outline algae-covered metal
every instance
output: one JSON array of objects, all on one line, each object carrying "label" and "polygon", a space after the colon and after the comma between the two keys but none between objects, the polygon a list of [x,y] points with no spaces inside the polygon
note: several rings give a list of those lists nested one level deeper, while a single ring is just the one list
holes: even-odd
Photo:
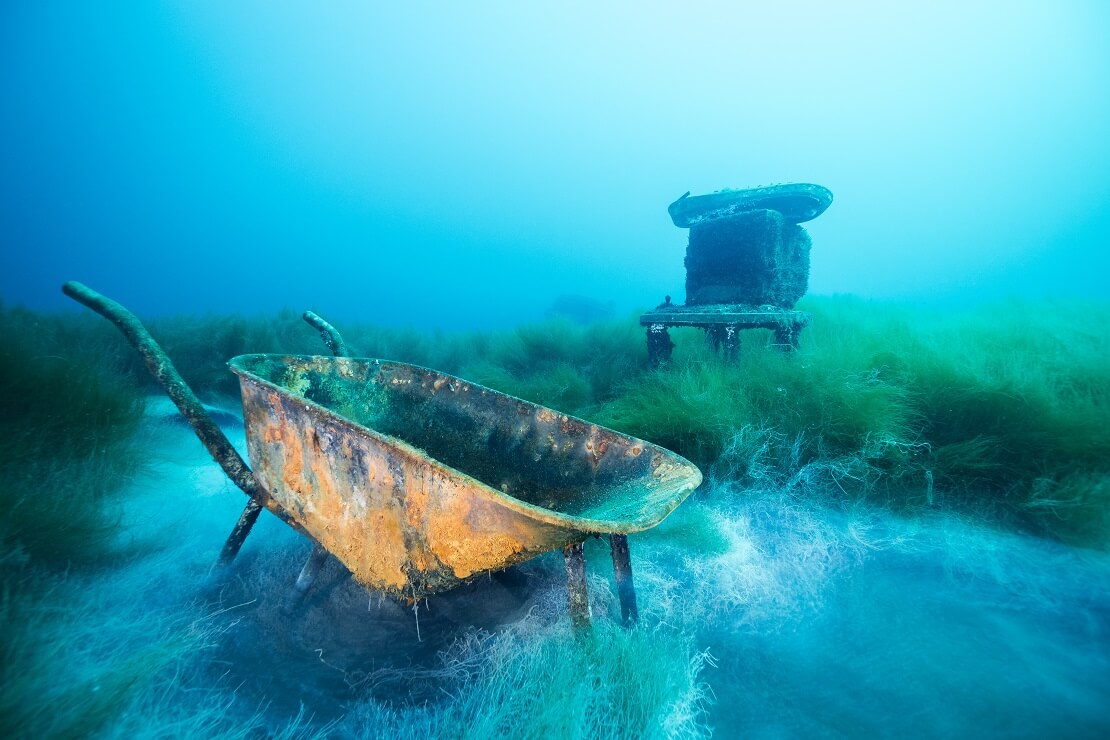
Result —
[{"label": "algae-covered metal", "polygon": [[345,565],[363,585],[413,599],[443,591],[474,577],[586,539],[590,534],[626,534],[656,526],[700,484],[702,477],[695,465],[658,446],[439,372],[407,364],[369,359],[245,354],[229,362],[241,381],[249,453],[257,481],[266,492],[267,506],[281,510]]}]

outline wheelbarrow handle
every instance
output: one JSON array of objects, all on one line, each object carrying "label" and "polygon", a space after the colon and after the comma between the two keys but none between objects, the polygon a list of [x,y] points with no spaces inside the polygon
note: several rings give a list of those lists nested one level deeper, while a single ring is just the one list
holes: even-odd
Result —
[{"label": "wheelbarrow handle", "polygon": [[136,316],[120,304],[75,281],[64,283],[62,290],[64,294],[111,321],[141,355],[147,368],[159,383],[186,419],[208,451],[236,486],[254,500],[262,501],[262,492],[248,466],[176,369],[164,351]]},{"label": "wheelbarrow handle", "polygon": [[350,356],[350,351],[338,330],[328,322],[317,314],[311,311],[305,311],[302,315],[303,320],[319,332],[322,339],[334,356],[339,357]]}]

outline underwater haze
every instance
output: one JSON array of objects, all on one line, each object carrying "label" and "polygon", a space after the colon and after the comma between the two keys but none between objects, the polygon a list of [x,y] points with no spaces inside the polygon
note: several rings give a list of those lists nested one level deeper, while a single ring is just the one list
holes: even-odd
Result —
[{"label": "underwater haze", "polygon": [[[38,2],[0,2],[0,619],[0,738],[1110,738],[1110,369],[1110,1],[848,2]],[[213,421],[199,437],[223,440],[254,469],[229,479],[161,385],[168,364],[141,356],[112,324],[62,294],[115,300],[139,318]],[[799,227],[787,215],[803,196],[678,229],[667,210],[682,195],[808,182],[832,191],[829,209]],[[332,551],[266,510],[229,564],[224,543],[258,485],[297,493],[285,511]],[[255,353],[235,366],[268,368],[281,418],[247,410],[229,359]],[[671,452],[698,467],[704,480],[668,515],[663,465]],[[575,624],[576,594],[557,523],[583,542],[589,625]],[[763,322],[742,332],[659,324],[720,309]],[[619,542],[593,533],[635,525],[627,540],[639,619],[630,624]],[[394,558],[412,591],[382,592],[375,564]],[[464,583],[419,600],[414,582]],[[334,324],[332,336],[301,320],[307,308]],[[524,532],[550,550],[521,561]],[[357,364],[331,353],[413,364]],[[289,355],[316,355],[301,373]]]},{"label": "underwater haze", "polygon": [[0,293],[5,301],[37,308],[61,307],[60,282],[78,278],[148,315],[200,311],[266,312],[283,306],[396,325],[478,328],[540,316],[561,294],[582,295],[629,310],[682,294],[683,233],[669,222],[665,206],[682,194],[794,181],[819,183],[833,190],[836,204],[815,223],[811,292],[923,299],[1035,294],[1103,295],[1110,227],[1110,8],[1100,2],[474,3],[329,3],[325,8],[292,3],[46,3],[12,0],[0,12],[0,190]]}]

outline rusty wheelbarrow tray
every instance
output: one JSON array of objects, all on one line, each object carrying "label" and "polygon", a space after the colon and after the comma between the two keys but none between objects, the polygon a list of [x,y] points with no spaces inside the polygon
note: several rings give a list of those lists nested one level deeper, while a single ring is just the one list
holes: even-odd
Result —
[{"label": "rusty wheelbarrow tray", "polygon": [[229,366],[240,377],[249,455],[255,476],[268,497],[321,546],[337,557],[364,586],[412,599],[447,590],[473,578],[582,541],[594,534],[622,535],[654,527],[701,483],[701,474],[691,462],[655,445],[434,370],[397,362],[339,357],[253,354],[232,358]]}]

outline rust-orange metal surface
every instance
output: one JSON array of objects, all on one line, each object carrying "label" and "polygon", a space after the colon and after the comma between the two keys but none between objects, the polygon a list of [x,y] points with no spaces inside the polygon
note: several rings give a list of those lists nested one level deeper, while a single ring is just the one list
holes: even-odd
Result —
[{"label": "rust-orange metal surface", "polygon": [[598,533],[630,533],[656,525],[701,483],[701,474],[689,461],[654,445],[442,373],[411,365],[367,359],[244,354],[229,363],[241,380],[249,454],[256,478],[270,499],[297,525],[338,558],[363,585],[413,599],[443,591],[486,572],[498,570]]}]

